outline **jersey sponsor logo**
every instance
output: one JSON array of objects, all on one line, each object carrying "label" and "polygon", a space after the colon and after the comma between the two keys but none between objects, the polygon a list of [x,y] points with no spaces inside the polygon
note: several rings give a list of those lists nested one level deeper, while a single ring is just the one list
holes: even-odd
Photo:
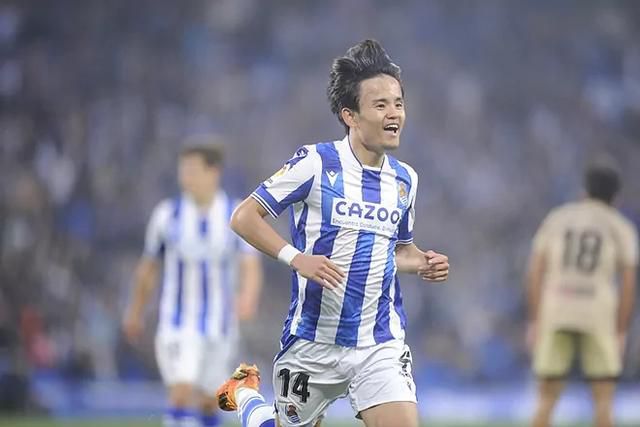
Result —
[{"label": "jersey sponsor logo", "polygon": [[331,224],[336,226],[368,231],[391,237],[395,234],[403,212],[397,208],[390,208],[380,204],[356,201],[342,198],[334,198],[331,216]]}]

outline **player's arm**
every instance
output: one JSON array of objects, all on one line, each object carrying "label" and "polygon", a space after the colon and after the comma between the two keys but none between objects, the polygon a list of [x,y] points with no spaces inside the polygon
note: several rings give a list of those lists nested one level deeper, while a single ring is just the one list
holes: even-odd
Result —
[{"label": "player's arm", "polygon": [[262,264],[259,254],[255,253],[241,253],[239,261],[239,273],[240,293],[238,299],[238,316],[240,320],[250,320],[254,318],[257,308],[262,288],[263,280],[263,275]]},{"label": "player's arm", "polygon": [[619,304],[617,324],[618,333],[625,337],[631,320],[636,297],[636,290],[637,266],[625,266],[622,270],[622,281],[621,292],[619,300]]},{"label": "player's arm", "polygon": [[629,224],[620,234],[622,245],[620,249],[619,269],[621,276],[621,287],[619,301],[617,324],[618,334],[623,344],[630,324],[636,297],[636,293],[638,258],[638,239],[637,232],[634,226]]},{"label": "player's arm", "polygon": [[132,293],[129,304],[125,312],[123,320],[123,329],[126,336],[132,343],[138,340],[144,329],[144,317],[145,309],[151,294],[157,286],[160,266],[164,247],[163,229],[166,223],[168,210],[170,209],[170,202],[166,201],[155,207],[146,230],[144,252],[137,264],[134,275]]},{"label": "player's arm", "polygon": [[409,208],[404,213],[398,227],[397,241],[395,249],[395,260],[398,271],[407,273],[420,275],[423,280],[433,281],[437,282],[447,280],[449,269],[448,257],[431,250],[425,252],[419,249],[413,242],[413,228],[415,220],[415,211],[418,182],[418,175],[411,169],[410,174],[412,183],[411,187]]},{"label": "player's arm", "polygon": [[528,264],[525,280],[527,303],[528,322],[527,329],[527,344],[532,351],[536,343],[537,329],[537,324],[539,313],[541,300],[544,289],[544,278],[546,273],[549,241],[552,233],[552,216],[551,212],[545,219],[537,231],[533,239],[531,253]]},{"label": "player's arm", "polygon": [[304,201],[313,187],[316,176],[316,166],[319,160],[314,148],[301,147],[291,159],[284,164],[283,168],[262,184],[246,199],[235,209],[231,219],[231,228],[246,241],[260,251],[287,264],[298,272],[304,277],[330,289],[339,285],[344,277],[344,273],[332,262],[326,256],[316,255],[306,255],[285,241],[265,219],[267,213],[275,218],[289,206],[295,203]]},{"label": "player's arm", "polygon": [[[252,197],[248,197],[235,210],[231,219],[231,228],[247,242],[261,252],[274,258],[280,259],[279,255],[283,249],[291,247],[265,219],[268,211]],[[294,256],[289,265],[303,276],[329,288],[333,288],[341,283],[345,274],[325,256],[309,255],[299,252]]]},{"label": "player's arm", "polygon": [[414,274],[419,274],[423,280],[438,282],[444,281],[448,278],[449,268],[448,257],[431,250],[425,252],[421,250],[413,243],[407,244],[397,244],[395,249],[396,265],[399,272]]},{"label": "player's arm", "polygon": [[542,252],[532,252],[529,262],[526,279],[528,314],[529,323],[535,323],[537,320],[540,303],[543,287],[543,280],[545,272],[546,260],[546,255]]},{"label": "player's arm", "polygon": [[134,284],[132,294],[129,305],[125,313],[123,324],[124,331],[130,342],[135,342],[140,336],[144,328],[144,317],[145,309],[151,294],[155,290],[158,280],[159,268],[160,264],[158,260],[146,256],[142,256],[137,265],[134,276]]}]

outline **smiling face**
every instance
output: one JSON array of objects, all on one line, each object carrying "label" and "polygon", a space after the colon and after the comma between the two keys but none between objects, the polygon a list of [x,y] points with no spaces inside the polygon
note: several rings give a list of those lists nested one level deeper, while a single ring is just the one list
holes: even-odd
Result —
[{"label": "smiling face", "polygon": [[404,102],[401,85],[395,78],[385,74],[381,74],[362,81],[359,85],[359,111],[355,111],[344,108],[342,112],[343,119],[350,129],[350,136],[351,140],[361,144],[368,150],[378,153],[397,148],[400,142],[400,136],[405,120]]}]

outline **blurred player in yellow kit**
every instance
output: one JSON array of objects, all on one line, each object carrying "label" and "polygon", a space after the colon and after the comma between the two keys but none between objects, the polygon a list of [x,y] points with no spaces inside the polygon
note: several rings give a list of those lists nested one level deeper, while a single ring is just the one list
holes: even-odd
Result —
[{"label": "blurred player in yellow kit", "polygon": [[[537,407],[532,425],[536,427],[549,426],[554,407],[564,386],[564,379],[569,372],[575,355],[579,356],[583,376],[590,381],[594,405],[595,426],[600,427],[613,427],[611,409],[616,379],[620,375],[626,334],[633,309],[638,259],[638,241],[636,228],[611,205],[620,187],[620,179],[614,165],[601,161],[590,166],[585,173],[586,198],[553,209],[544,220],[534,238],[528,274],[529,325],[528,340],[533,352],[533,369],[539,380]],[[621,286],[619,291],[617,284],[620,280]]]}]

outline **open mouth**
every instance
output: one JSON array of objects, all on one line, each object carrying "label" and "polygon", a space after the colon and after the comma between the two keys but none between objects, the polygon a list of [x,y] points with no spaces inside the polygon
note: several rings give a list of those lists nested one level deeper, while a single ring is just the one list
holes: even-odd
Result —
[{"label": "open mouth", "polygon": [[397,124],[389,124],[383,127],[384,131],[392,133],[393,135],[397,135],[399,131],[399,125]]}]

